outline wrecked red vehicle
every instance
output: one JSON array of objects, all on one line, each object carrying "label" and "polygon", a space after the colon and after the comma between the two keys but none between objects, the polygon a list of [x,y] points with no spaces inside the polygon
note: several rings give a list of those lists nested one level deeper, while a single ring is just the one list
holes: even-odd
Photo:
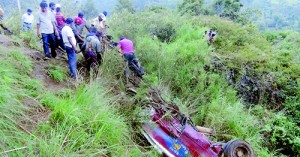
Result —
[{"label": "wrecked red vehicle", "polygon": [[152,102],[147,108],[147,112],[152,121],[144,122],[141,129],[142,133],[147,139],[158,151],[167,156],[172,157],[190,157],[188,156],[197,157],[254,157],[254,153],[249,143],[241,140],[233,140],[226,143],[219,142],[217,143],[212,143],[209,138],[199,131],[189,118],[182,114],[180,112],[176,105],[172,105],[172,107],[167,106],[163,99],[157,94],[154,96],[153,94],[149,96]]}]

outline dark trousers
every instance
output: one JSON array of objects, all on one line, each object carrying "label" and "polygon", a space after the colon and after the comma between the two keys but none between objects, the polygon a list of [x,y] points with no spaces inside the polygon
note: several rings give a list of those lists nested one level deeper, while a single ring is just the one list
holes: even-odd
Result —
[{"label": "dark trousers", "polygon": [[[53,56],[51,57],[56,57],[57,53],[56,55],[55,46],[55,36],[52,32],[52,34],[46,34],[42,33],[43,47],[46,57],[52,58],[50,57]],[[50,44],[51,54],[51,56],[49,51],[49,46]]]},{"label": "dark trousers", "polygon": [[66,45],[66,50],[68,58],[68,62],[70,71],[70,75],[72,78],[76,78],[77,61],[76,54],[73,48],[71,48],[67,46]]},{"label": "dark trousers", "polygon": [[60,33],[60,39],[59,41],[57,37],[56,40],[56,46],[57,48],[60,47],[64,50],[65,50],[65,46],[63,40],[61,32]]}]

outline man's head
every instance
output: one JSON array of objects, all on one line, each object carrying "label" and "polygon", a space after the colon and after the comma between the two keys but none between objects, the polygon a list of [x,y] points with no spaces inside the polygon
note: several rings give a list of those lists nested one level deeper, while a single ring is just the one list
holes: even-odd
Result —
[{"label": "man's head", "polygon": [[61,12],[61,5],[60,4],[56,4],[55,6],[56,8],[56,12]]},{"label": "man's head", "polygon": [[61,8],[56,8],[56,12],[59,13],[57,12],[61,12]]},{"label": "man's head", "polygon": [[84,15],[81,11],[79,14],[78,12],[78,17],[83,18],[84,16]]},{"label": "man's head", "polygon": [[106,17],[107,16],[107,12],[105,11],[103,11],[103,13]]},{"label": "man's head", "polygon": [[102,13],[100,13],[98,17],[99,21],[101,21],[105,20],[105,15]]},{"label": "man's head", "polygon": [[32,14],[32,10],[31,9],[27,9],[27,14],[30,15]]},{"label": "man's head", "polygon": [[96,27],[91,27],[90,30],[91,33],[95,33],[96,35],[97,31]]},{"label": "man's head", "polygon": [[49,5],[49,6],[51,10],[55,10],[55,6],[56,7],[54,2],[51,2]]},{"label": "man's head", "polygon": [[124,40],[125,39],[126,39],[124,36],[120,38],[120,41]]},{"label": "man's head", "polygon": [[73,19],[71,18],[67,18],[66,20],[66,24],[71,26],[73,22]]},{"label": "man's head", "polygon": [[41,10],[42,12],[46,12],[47,11],[47,7],[48,7],[47,3],[43,1],[43,2],[40,3]]}]

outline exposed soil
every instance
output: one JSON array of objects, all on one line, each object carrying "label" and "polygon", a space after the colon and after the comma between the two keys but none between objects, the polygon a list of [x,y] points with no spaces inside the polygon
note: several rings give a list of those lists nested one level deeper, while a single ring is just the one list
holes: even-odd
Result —
[{"label": "exposed soil", "polygon": [[48,121],[48,120],[50,116],[50,110],[40,105],[39,104],[37,101],[31,98],[25,98],[27,99],[23,100],[23,106],[24,104],[27,108],[26,113],[25,111],[26,116],[23,116],[27,118],[21,118],[19,126],[22,130],[28,133],[30,133],[37,129],[39,123]]},{"label": "exposed soil", "polygon": [[[59,91],[75,87],[74,85],[75,80],[71,79],[68,79],[63,82],[57,82],[51,79],[48,74],[48,70],[50,65],[60,65],[68,69],[67,60],[61,56],[64,56],[59,52],[57,59],[52,59],[45,61],[43,60],[44,56],[43,52],[41,52],[27,48],[22,48],[22,51],[25,55],[30,57],[33,64],[33,70],[31,74],[32,79],[40,80],[43,84],[45,91]],[[50,110],[42,106],[38,101],[33,98],[27,98],[23,100],[23,105],[25,105],[26,109],[24,118],[21,118],[19,124],[18,123],[19,128],[25,132],[29,133],[29,134],[37,129],[39,123],[48,121],[50,116],[51,112]],[[15,47],[19,49],[21,44],[6,36],[0,34],[0,45],[6,47],[10,48],[10,49]]]}]

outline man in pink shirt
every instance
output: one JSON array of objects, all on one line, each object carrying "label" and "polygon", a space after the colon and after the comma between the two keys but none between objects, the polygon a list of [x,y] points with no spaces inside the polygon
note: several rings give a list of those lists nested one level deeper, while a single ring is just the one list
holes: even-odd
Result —
[{"label": "man in pink shirt", "polygon": [[130,69],[133,68],[133,69],[141,78],[143,74],[144,74],[143,69],[139,64],[137,59],[134,53],[134,45],[132,41],[124,37],[121,37],[119,42],[117,46],[117,50],[118,49],[120,53],[122,53],[127,62]]}]

